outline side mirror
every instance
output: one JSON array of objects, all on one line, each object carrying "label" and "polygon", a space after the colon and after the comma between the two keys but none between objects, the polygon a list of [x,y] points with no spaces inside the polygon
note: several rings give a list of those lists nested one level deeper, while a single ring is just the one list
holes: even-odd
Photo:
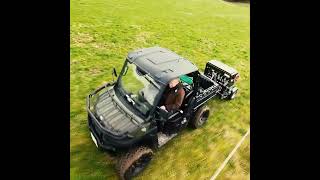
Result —
[{"label": "side mirror", "polygon": [[116,77],[117,77],[117,73],[115,68],[113,66],[113,70],[112,74]]}]

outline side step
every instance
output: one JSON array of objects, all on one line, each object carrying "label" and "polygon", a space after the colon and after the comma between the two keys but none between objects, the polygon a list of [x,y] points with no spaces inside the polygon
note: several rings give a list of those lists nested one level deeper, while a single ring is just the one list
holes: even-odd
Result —
[{"label": "side step", "polygon": [[157,133],[158,137],[158,148],[159,148],[165,144],[170,140],[177,135],[177,133],[173,134],[172,134],[169,136],[161,132],[159,132]]}]

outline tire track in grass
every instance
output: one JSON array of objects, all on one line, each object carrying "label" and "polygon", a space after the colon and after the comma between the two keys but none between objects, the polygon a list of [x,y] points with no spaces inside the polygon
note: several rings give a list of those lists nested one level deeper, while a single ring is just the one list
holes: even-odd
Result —
[{"label": "tire track in grass", "polygon": [[228,156],[218,169],[216,170],[214,174],[211,178],[210,180],[215,180],[220,173],[229,161],[231,158],[235,153],[240,146],[243,142],[250,132],[250,127],[249,130],[247,132],[237,144],[235,147]]}]

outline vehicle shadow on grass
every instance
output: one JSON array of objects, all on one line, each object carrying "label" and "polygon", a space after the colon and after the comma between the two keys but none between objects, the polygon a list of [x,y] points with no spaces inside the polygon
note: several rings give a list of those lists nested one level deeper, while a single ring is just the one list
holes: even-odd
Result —
[{"label": "vehicle shadow on grass", "polygon": [[[91,139],[89,133],[84,128],[81,133],[82,135],[84,130],[86,135],[82,138],[78,137],[80,140],[73,144],[70,152],[71,160],[71,179],[119,179],[116,170],[117,154],[109,151],[105,152],[97,149]],[[160,154],[167,154],[170,158],[174,157],[183,159],[187,157],[182,149],[189,149],[194,146],[187,142],[196,142],[197,152],[210,152],[210,146],[220,141],[224,134],[226,133],[223,127],[223,122],[218,118],[214,118],[214,113],[205,126],[195,130],[189,126],[180,132],[179,135],[163,147]],[[223,104],[228,102],[228,100],[215,99],[214,102],[210,102],[208,105],[213,108],[219,108],[223,107]],[[153,165],[157,166],[163,161],[163,157],[154,159]],[[180,147],[178,151],[174,151],[175,156],[171,156],[170,152],[163,152],[165,151],[175,149],[171,147]],[[188,171],[193,172],[192,168],[196,168],[197,164],[193,165],[190,159],[187,163],[191,163]],[[151,169],[143,176],[139,176],[136,178],[148,176],[153,173],[158,173]],[[155,151],[157,155],[160,152]],[[200,157],[205,159],[207,157]],[[175,164],[173,161],[172,166]]]},{"label": "vehicle shadow on grass", "polygon": [[220,0],[223,2],[230,5],[242,6],[246,7],[250,6],[250,0]]},{"label": "vehicle shadow on grass", "polygon": [[[89,135],[84,142],[73,146],[70,152],[71,160],[71,179],[119,179],[116,170],[117,154],[107,151],[98,150],[95,146],[91,140]],[[201,130],[195,131],[191,128],[187,127],[175,138],[170,142],[163,147],[162,146],[162,151],[166,151],[166,149],[172,149],[171,145],[172,146],[176,146],[183,147],[184,143],[184,139],[189,136],[193,136],[197,135],[197,139],[205,140],[205,137],[201,137],[205,134],[208,134],[208,128],[201,128]],[[185,157],[182,150],[173,153],[180,157]],[[205,143],[199,147],[204,152],[208,150]],[[154,159],[153,161],[159,160],[160,162],[164,159],[161,156],[161,159]],[[154,153],[159,155],[158,150]],[[159,164],[159,162],[154,162],[152,163]],[[165,153],[171,155],[169,152]],[[137,178],[141,177],[139,174]],[[149,176],[150,174],[146,175]]]},{"label": "vehicle shadow on grass", "polygon": [[70,155],[72,157],[70,161],[71,173],[71,179],[101,179],[99,178],[106,179],[118,179],[116,172],[116,158],[117,158],[115,154],[111,152],[106,152],[97,149],[95,145],[89,141],[90,136],[87,141],[81,144],[75,145],[71,148]]}]

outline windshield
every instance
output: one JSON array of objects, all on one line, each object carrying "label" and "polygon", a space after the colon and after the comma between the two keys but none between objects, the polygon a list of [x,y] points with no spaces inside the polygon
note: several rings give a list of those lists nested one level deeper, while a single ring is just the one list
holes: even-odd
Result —
[{"label": "windshield", "polygon": [[144,115],[147,115],[150,111],[154,105],[156,96],[159,92],[160,88],[160,85],[152,79],[149,75],[144,72],[134,64],[126,63],[127,64],[123,72],[120,76],[119,81],[120,88],[125,94],[124,93],[125,98],[129,104],[130,104]]}]

